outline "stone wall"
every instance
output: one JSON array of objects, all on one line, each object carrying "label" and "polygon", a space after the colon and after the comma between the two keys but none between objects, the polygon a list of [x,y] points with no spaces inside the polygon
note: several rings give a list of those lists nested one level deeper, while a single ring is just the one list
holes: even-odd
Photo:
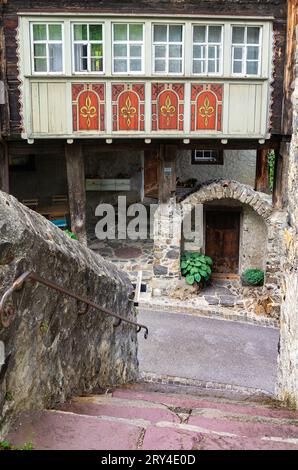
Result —
[{"label": "stone wall", "polygon": [[[293,132],[290,149],[289,160],[288,187],[288,224],[284,232],[285,251],[286,255],[284,260],[283,273],[283,282],[282,286],[283,298],[281,313],[280,352],[278,363],[278,376],[277,391],[279,398],[298,408],[298,192],[297,188],[298,174],[298,46],[296,52],[296,73],[295,88],[292,96],[293,108]],[[296,36],[298,39],[298,27],[296,30]]]},{"label": "stone wall", "polygon": [[[27,282],[23,288],[11,296],[14,315],[12,322],[8,328],[0,327],[0,339],[5,345],[5,363],[0,372],[0,419],[2,432],[10,421],[21,411],[37,408],[51,407],[54,403],[64,401],[72,395],[90,391],[97,388],[135,380],[138,374],[137,351],[137,336],[135,327],[124,323],[114,329],[115,319],[105,314],[92,309],[87,314],[79,316],[79,311],[83,307],[77,301],[39,284]],[[15,198],[0,191],[0,297],[19,275],[28,270],[32,271],[93,301],[127,318],[135,320],[135,314],[128,299],[132,287],[126,274],[120,271],[116,267],[66,235],[43,217],[18,203]]]},{"label": "stone wall", "polygon": [[191,151],[179,151],[177,157],[177,176],[180,181],[186,181],[189,179],[193,178],[197,179],[198,184],[209,180],[221,178],[229,178],[254,187],[255,183],[256,165],[256,151],[252,150],[226,150],[224,153],[224,161],[223,165],[213,165],[191,164]]}]

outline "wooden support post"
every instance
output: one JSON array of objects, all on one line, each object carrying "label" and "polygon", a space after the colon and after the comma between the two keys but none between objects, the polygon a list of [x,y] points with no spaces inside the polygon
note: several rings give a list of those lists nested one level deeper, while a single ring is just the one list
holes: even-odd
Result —
[{"label": "wooden support post", "polygon": [[177,150],[177,146],[173,145],[160,145],[160,154],[161,170],[159,190],[159,200],[164,203],[168,201],[170,197],[175,195],[176,189],[176,164]]},{"label": "wooden support post", "polygon": [[258,149],[257,152],[256,169],[255,190],[258,191],[266,193],[270,192],[269,191],[269,184],[268,161],[268,150],[266,149]]},{"label": "wooden support post", "polygon": [[71,229],[77,236],[80,242],[87,245],[86,226],[86,202],[85,179],[85,171],[83,154],[81,144],[79,143],[70,144],[65,144],[65,153],[67,173],[68,187],[69,200],[71,224]]},{"label": "wooden support post", "polygon": [[287,0],[287,31],[286,52],[285,56],[284,79],[283,109],[282,116],[282,131],[284,135],[291,135],[292,133],[293,112],[292,97],[295,81],[295,64],[296,42],[297,13],[297,0]]},{"label": "wooden support post", "polygon": [[9,161],[8,150],[8,146],[7,142],[3,141],[0,141],[0,190],[9,193]]},{"label": "wooden support post", "polygon": [[279,151],[276,151],[274,176],[273,197],[273,204],[274,208],[279,209],[283,209],[287,203],[287,190],[288,168],[288,164],[289,148],[290,144],[287,142],[281,142]]}]

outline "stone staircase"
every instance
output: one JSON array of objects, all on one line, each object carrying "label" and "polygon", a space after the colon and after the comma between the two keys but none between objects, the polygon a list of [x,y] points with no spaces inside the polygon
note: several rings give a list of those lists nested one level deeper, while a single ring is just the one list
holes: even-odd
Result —
[{"label": "stone staircase", "polygon": [[275,400],[261,395],[253,396],[225,391],[219,392],[180,386],[143,383],[139,383],[112,390],[107,390],[102,393],[74,398],[71,402],[61,405],[54,410],[48,410],[22,415],[7,437],[8,442],[20,447],[29,442],[33,444],[34,449],[59,450],[63,449],[78,450],[244,450],[254,449],[273,450],[298,449],[298,412],[283,408]]}]

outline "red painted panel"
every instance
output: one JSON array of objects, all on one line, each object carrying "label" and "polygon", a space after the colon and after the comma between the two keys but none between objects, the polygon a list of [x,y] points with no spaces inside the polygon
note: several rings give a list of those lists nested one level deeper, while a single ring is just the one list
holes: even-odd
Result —
[{"label": "red painted panel", "polygon": [[192,84],[191,89],[191,131],[206,130],[213,130],[222,131],[222,111],[223,89],[223,84]]},{"label": "red painted panel", "polygon": [[160,130],[174,130],[178,129],[178,112],[179,114],[178,105],[178,99],[177,94],[170,90],[166,90],[159,95],[158,102],[158,126]]},{"label": "red painted panel", "polygon": [[123,131],[138,130],[139,120],[139,99],[136,93],[130,91],[126,91],[121,94],[118,99],[119,124],[119,130]]},{"label": "red painted panel", "polygon": [[214,94],[208,91],[199,94],[197,101],[197,129],[205,129],[216,130],[216,120],[217,102],[216,98]]},{"label": "red painted panel", "polygon": [[105,85],[101,83],[94,84],[86,83],[80,83],[78,84],[72,84],[72,103],[73,125],[73,131],[105,131]]},{"label": "red painted panel", "polygon": [[112,113],[113,131],[144,131],[144,122],[145,118],[144,114],[145,110],[145,83],[137,83],[133,84],[129,83],[119,83],[117,84],[112,84]]},{"label": "red painted panel", "polygon": [[99,103],[97,94],[92,91],[88,90],[81,93],[78,100],[79,116],[79,130],[99,130],[99,121],[98,117],[99,111]]}]

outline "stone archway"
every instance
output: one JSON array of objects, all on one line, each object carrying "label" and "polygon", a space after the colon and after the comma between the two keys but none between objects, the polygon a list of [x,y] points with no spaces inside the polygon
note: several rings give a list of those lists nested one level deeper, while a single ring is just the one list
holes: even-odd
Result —
[{"label": "stone archway", "polygon": [[178,203],[173,199],[166,204],[161,204],[155,214],[154,239],[154,276],[158,281],[159,286],[166,291],[172,286],[171,280],[180,276],[179,262],[181,251],[181,229],[183,221],[196,205],[218,200],[234,200],[251,207],[263,219],[268,231],[265,273],[266,278],[264,289],[264,294],[269,296],[273,304],[272,313],[278,318],[280,309],[281,261],[283,246],[283,228],[285,221],[285,213],[273,209],[269,195],[255,191],[249,186],[232,180],[220,179],[204,182],[182,201]]}]

